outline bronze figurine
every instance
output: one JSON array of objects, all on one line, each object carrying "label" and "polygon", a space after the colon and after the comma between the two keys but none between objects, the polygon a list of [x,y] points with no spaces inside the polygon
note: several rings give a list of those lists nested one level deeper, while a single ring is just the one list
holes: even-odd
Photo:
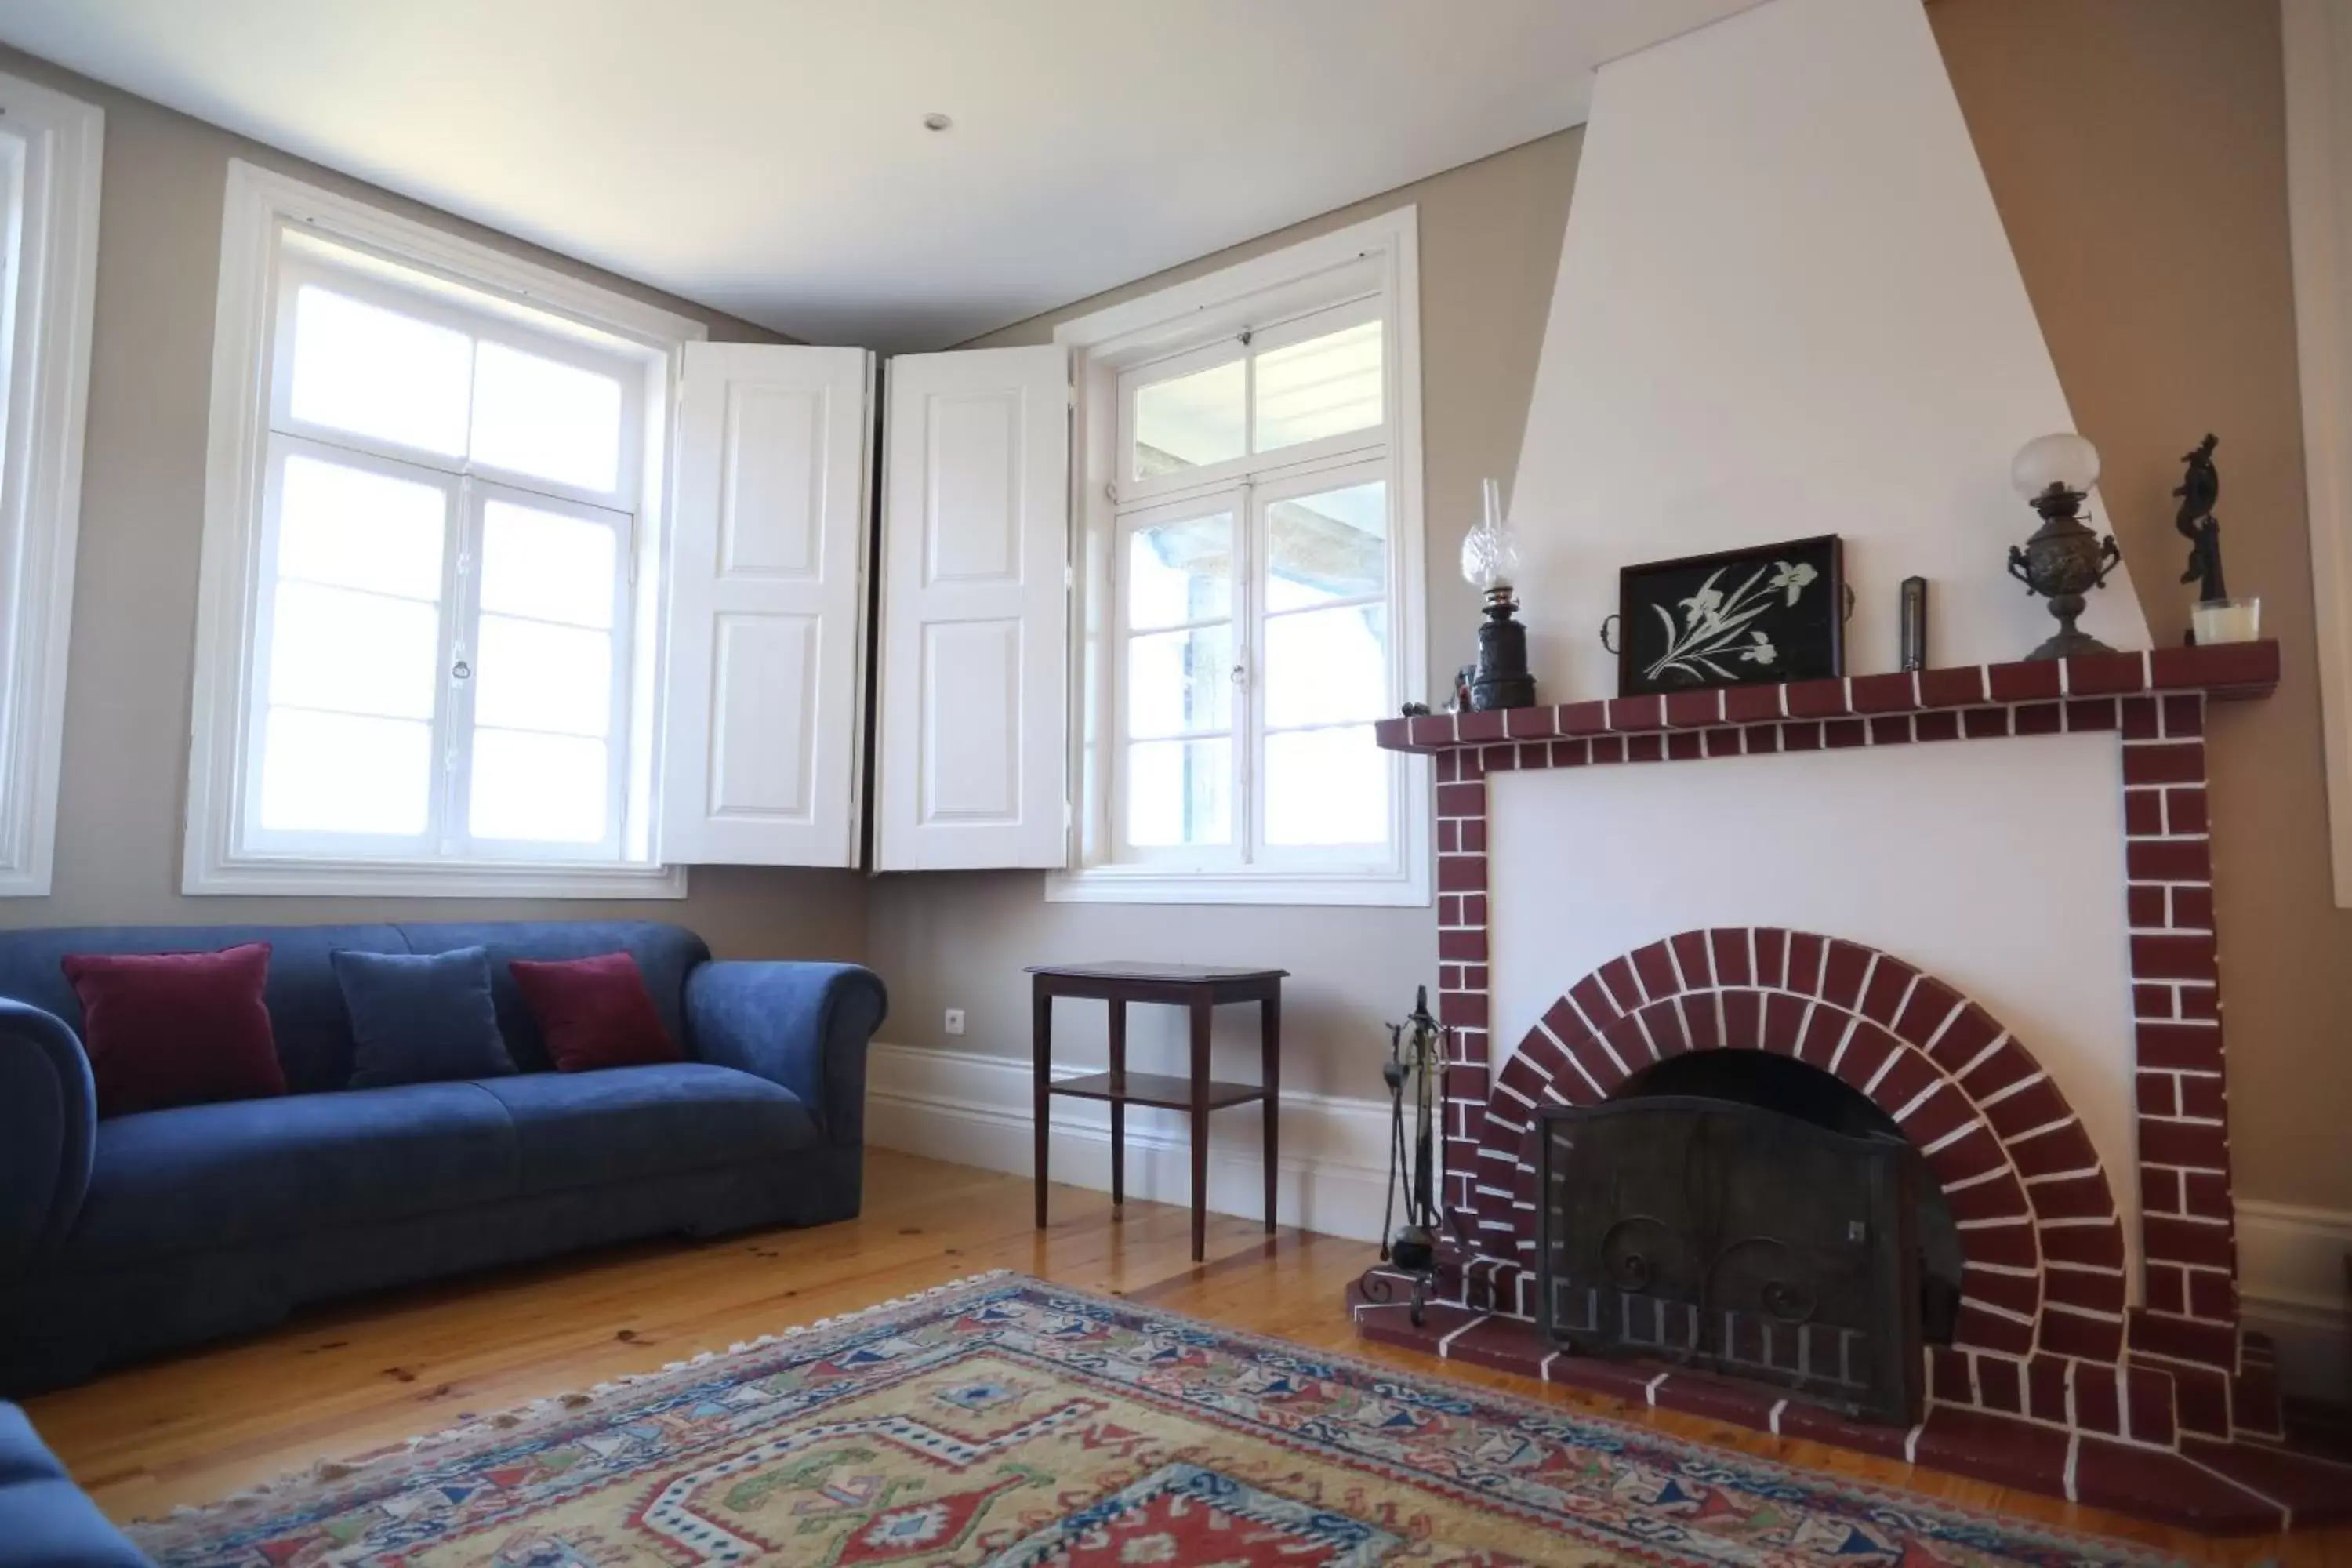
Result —
[{"label": "bronze figurine", "polygon": [[2219,493],[2220,479],[2211,457],[2219,439],[2210,432],[2194,450],[2182,458],[2187,466],[2182,483],[2170,493],[2180,500],[2175,528],[2192,542],[2188,565],[2180,579],[2181,583],[2200,582],[2200,602],[2212,603],[2228,599],[2220,545],[2221,524],[2210,513]]}]

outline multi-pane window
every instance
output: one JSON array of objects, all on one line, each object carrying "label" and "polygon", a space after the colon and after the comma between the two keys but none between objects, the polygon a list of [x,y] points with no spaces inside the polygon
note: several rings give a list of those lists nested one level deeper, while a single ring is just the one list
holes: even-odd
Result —
[{"label": "multi-pane window", "polygon": [[649,383],[659,375],[646,352],[546,313],[290,229],[279,240],[246,725],[243,846],[256,852],[372,859],[644,860],[644,804],[631,801],[634,678],[639,658],[633,599]]},{"label": "multi-pane window", "polygon": [[1119,375],[1111,582],[1107,825],[1111,863],[1217,870],[1376,868],[1397,861],[1399,760],[1375,747],[1371,722],[1395,710],[1403,674],[1393,638],[1402,574],[1394,513],[1392,408],[1381,299],[1369,296],[1125,366]]},{"label": "multi-pane window", "polygon": [[61,759],[97,244],[103,118],[96,107],[10,75],[0,74],[0,897],[46,895],[50,889]]}]

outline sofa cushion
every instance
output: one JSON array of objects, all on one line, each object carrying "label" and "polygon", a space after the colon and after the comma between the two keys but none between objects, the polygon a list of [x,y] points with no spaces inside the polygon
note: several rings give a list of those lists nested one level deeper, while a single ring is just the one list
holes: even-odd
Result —
[{"label": "sofa cushion", "polygon": [[68,954],[60,963],[83,1007],[82,1042],[91,1066],[100,1118],[208,1102],[282,1095],[286,1088],[264,996],[271,947],[260,942],[218,951],[154,954]]},{"label": "sofa cushion", "polygon": [[518,1141],[504,1107],[479,1084],[444,1082],[224,1103],[131,1115],[100,1123],[88,1195],[65,1250],[68,1268],[85,1268],[205,1250],[507,1198],[519,1191]]},{"label": "sofa cushion", "polygon": [[797,1098],[779,1085],[732,1068],[687,1062],[572,1073],[524,1074],[486,1082],[480,1087],[502,1104],[513,1123],[520,1152],[522,1191],[536,1194],[778,1157],[812,1146],[819,1140],[814,1122]]},{"label": "sofa cushion", "polygon": [[706,944],[692,931],[672,925],[644,921],[562,921],[418,922],[395,927],[400,945],[414,952],[429,953],[478,945],[487,949],[501,1030],[513,1062],[526,1074],[553,1066],[538,1026],[509,969],[510,960],[565,960],[624,952],[634,957],[668,1038],[686,1042],[685,994],[688,973],[710,957]]},{"label": "sofa cushion", "polygon": [[515,1070],[499,1033],[486,950],[477,946],[438,954],[390,954],[339,950],[330,956],[350,1015],[355,1044],[351,1087],[357,1089],[501,1076]]},{"label": "sofa cushion", "polygon": [[398,952],[406,948],[399,930],[390,925],[290,926],[229,926],[57,928],[0,931],[0,994],[51,1013],[79,1035],[85,1022],[80,1002],[62,973],[61,961],[67,954],[144,953],[218,950],[257,941],[272,947],[266,993],[276,1049],[291,1093],[341,1088],[349,1077],[352,1044],[343,1001],[330,967],[328,954],[336,948]]},{"label": "sofa cushion", "polygon": [[509,964],[557,1068],[566,1073],[684,1060],[678,1042],[666,1031],[634,957],[625,951],[572,960],[538,962],[517,958]]},{"label": "sofa cushion", "polygon": [[509,921],[329,925],[37,928],[0,931],[0,994],[57,1016],[79,1035],[82,1009],[58,963],[68,953],[148,953],[219,949],[256,941],[273,944],[267,994],[277,1050],[290,1092],[300,1094],[344,1087],[350,1077],[353,1047],[346,1007],[328,956],[334,950],[433,953],[470,946],[486,947],[492,970],[494,999],[510,1058],[525,1072],[551,1066],[527,1007],[506,966],[512,957],[558,960],[626,950],[635,958],[670,1038],[686,1041],[684,997],[687,974],[710,956],[707,945],[694,932],[668,923],[629,921]]}]

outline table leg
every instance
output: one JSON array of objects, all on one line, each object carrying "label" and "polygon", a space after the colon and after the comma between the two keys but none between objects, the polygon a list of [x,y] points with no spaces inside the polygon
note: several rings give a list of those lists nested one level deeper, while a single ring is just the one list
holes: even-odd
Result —
[{"label": "table leg", "polygon": [[[1108,1043],[1109,1068],[1115,1081],[1115,1092],[1123,1093],[1126,1067],[1126,1038],[1127,1005],[1124,1000],[1115,999],[1108,1001]],[[1124,1205],[1124,1100],[1114,1097],[1109,1105],[1111,1151],[1111,1193],[1115,1208]]]},{"label": "table leg", "polygon": [[1205,1260],[1205,1225],[1210,1110],[1208,1095],[1211,1079],[1211,1041],[1213,1004],[1207,995],[1200,995],[1191,1003],[1191,1142],[1192,1184],[1192,1256],[1195,1263]]},{"label": "table leg", "polygon": [[1265,1096],[1263,1105],[1265,1181],[1265,1230],[1271,1235],[1276,1228],[1280,1062],[1280,997],[1278,984],[1261,999],[1262,1077]]},{"label": "table leg", "polygon": [[1049,1130],[1052,997],[1040,977],[1033,991],[1033,1009],[1035,1224],[1040,1230],[1048,1224],[1047,1195],[1049,1156]]}]

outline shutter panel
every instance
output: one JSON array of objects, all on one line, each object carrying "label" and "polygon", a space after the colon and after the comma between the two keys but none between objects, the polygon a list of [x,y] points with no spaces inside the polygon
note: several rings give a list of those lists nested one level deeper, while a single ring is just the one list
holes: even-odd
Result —
[{"label": "shutter panel", "polygon": [[1053,345],[896,357],[887,365],[877,863],[884,870],[1065,866],[1066,859],[1068,375],[1066,350]]},{"label": "shutter panel", "polygon": [[686,345],[672,522],[662,757],[660,857],[667,862],[847,867],[856,864],[861,753],[871,356],[863,350],[698,342]]}]

